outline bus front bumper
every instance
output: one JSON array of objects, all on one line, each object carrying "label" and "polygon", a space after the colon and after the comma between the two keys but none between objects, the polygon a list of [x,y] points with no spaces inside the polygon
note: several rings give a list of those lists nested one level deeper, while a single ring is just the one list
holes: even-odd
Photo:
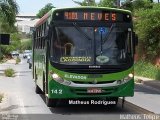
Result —
[{"label": "bus front bumper", "polygon": [[[111,86],[110,82],[107,86],[107,84],[93,84],[89,85],[87,84],[81,85],[83,86],[73,84],[69,86],[64,85],[57,82],[53,80],[52,79],[49,83],[49,87],[48,92],[49,92],[48,97],[50,98],[57,99],[61,99],[78,98],[83,98],[104,97],[120,97],[133,96],[134,94],[134,79],[131,79],[123,84],[117,85],[112,84]],[[101,92],[95,93],[88,93],[88,89],[92,89],[93,88],[100,90],[101,90]]]}]

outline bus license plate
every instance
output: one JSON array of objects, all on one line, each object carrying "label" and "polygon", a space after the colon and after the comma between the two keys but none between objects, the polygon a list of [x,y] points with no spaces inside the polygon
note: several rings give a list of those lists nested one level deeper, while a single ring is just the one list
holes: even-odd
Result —
[{"label": "bus license plate", "polygon": [[87,91],[87,93],[102,93],[102,92],[101,88],[88,88]]}]

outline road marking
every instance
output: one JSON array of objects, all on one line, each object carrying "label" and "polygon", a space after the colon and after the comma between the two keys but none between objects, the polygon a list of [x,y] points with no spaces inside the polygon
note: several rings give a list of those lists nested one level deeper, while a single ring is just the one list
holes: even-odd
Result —
[{"label": "road marking", "polygon": [[[17,101],[19,102],[20,108],[22,114],[26,114],[26,112],[24,106],[23,99],[22,99],[18,96],[16,94]],[[18,72],[17,75],[18,79],[20,76],[20,72]]]}]

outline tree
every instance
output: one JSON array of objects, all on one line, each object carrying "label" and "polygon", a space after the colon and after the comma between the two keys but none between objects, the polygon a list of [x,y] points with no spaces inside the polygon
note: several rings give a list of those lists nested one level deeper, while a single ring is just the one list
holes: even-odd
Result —
[{"label": "tree", "polygon": [[[18,14],[19,9],[18,5],[15,0],[3,0],[5,1],[1,1],[0,4],[0,33],[12,33],[16,31],[17,30],[15,26],[14,25],[16,21],[16,14]],[[19,41],[15,41],[18,39],[14,39],[14,36],[17,36],[13,34],[11,35],[11,39],[12,41],[12,37],[14,42],[12,45],[6,46],[1,46],[0,44],[0,48],[2,53],[0,53],[1,54],[5,54],[10,52],[10,51],[14,49],[18,46],[20,42]],[[0,54],[0,58],[2,58],[2,57]]]},{"label": "tree", "polygon": [[100,1],[98,5],[98,6],[103,7],[118,7],[116,5],[116,1],[118,0],[100,0]]},{"label": "tree", "polygon": [[[5,46],[7,45],[2,45],[0,46],[1,48],[2,55],[9,55],[11,51],[13,51],[19,49],[20,49],[21,44],[20,37],[19,33],[15,33],[17,32],[10,34],[11,35],[10,38],[11,36],[10,40],[11,38],[10,45]],[[0,59],[3,59],[1,57],[0,55]]]},{"label": "tree", "polygon": [[159,17],[160,11],[160,4],[154,4],[152,9],[143,9],[136,11],[135,15],[138,16],[138,17],[135,23],[136,29],[137,34],[138,32],[139,40],[139,54],[141,57],[142,55],[144,59],[153,61],[157,58],[160,57],[160,33],[160,15]]},{"label": "tree", "polygon": [[127,1],[123,3],[122,8],[125,9],[129,10],[133,12],[140,9],[147,9],[150,8],[148,9],[152,8],[152,5],[153,1],[151,0],[135,0],[133,1],[129,0],[125,0]]},{"label": "tree", "polygon": [[73,0],[72,1],[81,6],[97,6],[96,2],[94,1],[96,0],[85,0],[81,2]]},{"label": "tree", "polygon": [[53,8],[56,8],[51,4],[53,3],[48,3],[48,4],[43,7],[43,8],[39,10],[38,14],[36,16],[39,18],[43,17],[43,16]]},{"label": "tree", "polygon": [[16,22],[15,17],[16,19],[16,14],[18,14],[19,9],[18,5],[15,0],[5,0],[5,2],[1,3],[0,6],[0,23],[1,25],[5,25],[11,27],[13,27],[15,22]]}]

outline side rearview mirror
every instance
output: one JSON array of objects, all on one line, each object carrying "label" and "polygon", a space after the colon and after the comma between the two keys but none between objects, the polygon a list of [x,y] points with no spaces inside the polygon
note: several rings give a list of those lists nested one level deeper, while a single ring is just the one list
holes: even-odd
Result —
[{"label": "side rearview mirror", "polygon": [[133,50],[135,54],[136,52],[136,47],[138,44],[138,37],[136,33],[134,32],[132,33],[133,39]]},{"label": "side rearview mirror", "polygon": [[10,34],[0,34],[0,44],[5,45],[9,45],[10,39]]}]

